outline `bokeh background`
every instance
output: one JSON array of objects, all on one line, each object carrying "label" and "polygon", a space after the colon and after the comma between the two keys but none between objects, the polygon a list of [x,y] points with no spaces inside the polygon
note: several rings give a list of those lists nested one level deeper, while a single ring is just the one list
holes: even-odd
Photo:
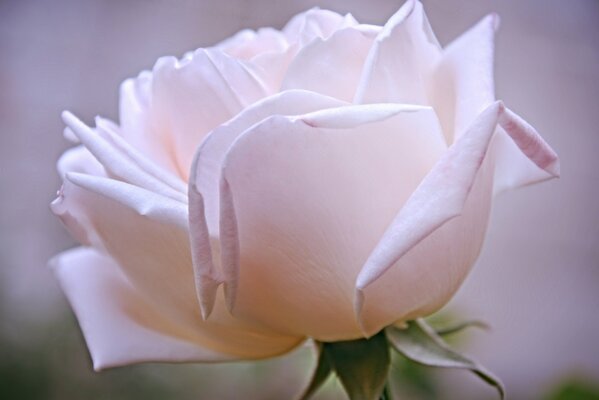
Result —
[{"label": "bokeh background", "polygon": [[[277,360],[231,365],[142,365],[94,373],[77,324],[45,261],[54,254],[75,245],[47,208],[60,184],[54,165],[60,154],[69,146],[63,139],[60,112],[68,108],[88,122],[97,114],[116,119],[119,82],[152,66],[157,58],[216,43],[243,28],[280,27],[295,13],[316,5],[343,13],[350,12],[360,21],[381,24],[403,3],[397,0],[305,0],[287,1],[257,0],[165,1],[0,0],[0,399],[287,399],[298,393],[307,380],[313,360],[308,347]],[[440,40],[444,45],[489,12],[497,11],[503,20],[496,47],[496,80],[498,97],[532,123],[562,157],[562,179],[502,195],[496,201],[486,244],[472,274],[454,300],[442,312],[450,316],[486,319],[494,328],[489,332],[470,332],[455,343],[502,377],[512,399],[596,399],[599,376],[599,114],[599,1],[595,0],[424,0],[425,9]],[[428,375],[412,371],[419,385],[403,398],[494,399],[495,393],[466,372],[441,371]],[[345,398],[333,380],[319,398]]]}]

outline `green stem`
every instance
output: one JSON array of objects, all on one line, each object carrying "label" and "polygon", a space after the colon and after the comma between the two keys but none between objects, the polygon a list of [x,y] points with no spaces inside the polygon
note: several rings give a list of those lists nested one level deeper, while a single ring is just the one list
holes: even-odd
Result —
[{"label": "green stem", "polygon": [[389,387],[387,383],[386,383],[383,389],[383,391],[381,395],[380,400],[391,400],[391,397]]}]

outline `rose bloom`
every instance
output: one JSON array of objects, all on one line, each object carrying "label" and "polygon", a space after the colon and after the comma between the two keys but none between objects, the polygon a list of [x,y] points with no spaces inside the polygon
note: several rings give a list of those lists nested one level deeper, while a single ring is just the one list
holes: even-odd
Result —
[{"label": "rose bloom", "polygon": [[243,31],[216,46],[193,51],[181,58],[161,57],[153,68],[121,85],[119,124],[98,117],[93,129],[65,111],[66,137],[81,144],[65,152],[57,164],[64,183],[51,207],[81,247],[61,253],[50,262],[76,314],[97,369],[144,361],[219,361],[266,358],[288,352],[307,339],[337,341],[368,337],[391,324],[429,315],[444,306],[460,286],[482,248],[493,196],[501,191],[559,176],[558,157],[531,126],[494,98],[493,43],[499,17],[490,14],[444,49],[439,46],[419,1],[408,1],[383,27],[360,24],[352,17],[314,8],[296,16],[280,31],[269,28]]}]

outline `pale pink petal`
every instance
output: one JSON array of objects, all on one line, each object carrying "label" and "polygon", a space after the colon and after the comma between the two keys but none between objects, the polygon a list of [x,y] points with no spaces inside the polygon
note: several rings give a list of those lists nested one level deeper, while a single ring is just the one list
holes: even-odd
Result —
[{"label": "pale pink petal", "polygon": [[129,282],[111,259],[90,248],[78,248],[59,254],[50,263],[77,317],[87,343],[96,370],[134,363],[153,361],[173,362],[194,361],[227,361],[236,357],[205,348],[195,341],[192,333],[181,329],[166,318],[142,297]]},{"label": "pale pink petal", "polygon": [[289,45],[285,36],[278,30],[271,28],[262,28],[255,31],[248,29],[243,30],[215,46],[217,48],[234,57],[249,60],[258,55],[271,52],[279,53],[285,51]]},{"label": "pale pink petal", "polygon": [[76,146],[67,150],[62,154],[57,163],[57,169],[60,177],[64,179],[67,172],[76,172],[99,176],[106,176],[106,172],[103,167],[85,146]]},{"label": "pale pink petal", "polygon": [[[216,288],[225,278],[220,266],[220,251],[218,247],[219,227],[219,186],[222,163],[231,144],[247,129],[271,115],[296,115],[327,108],[336,107],[343,105],[341,101],[311,92],[294,90],[279,93],[254,104],[246,109],[235,118],[212,131],[198,149],[191,168],[189,186],[189,206],[190,232],[194,269],[198,290],[198,294],[204,317],[209,315],[216,296]],[[214,265],[213,253],[218,253],[216,259],[217,266]]]},{"label": "pale pink petal", "polygon": [[72,114],[68,112],[64,112],[62,116],[64,121],[83,144],[95,157],[99,161],[110,176],[123,181],[146,189],[181,202],[186,204],[187,200],[185,193],[174,189],[160,179],[149,173],[127,155],[122,153],[111,141],[106,140],[102,133],[106,134],[105,129],[100,129],[101,133],[95,132]]},{"label": "pale pink petal", "polygon": [[273,116],[247,130],[231,147],[223,164],[221,195],[221,249],[223,270],[235,272],[230,288],[237,289],[234,314],[237,318],[259,322],[282,332],[307,335],[320,340],[341,340],[361,335],[352,308],[352,298],[356,276],[371,250],[401,206],[445,149],[443,137],[432,109],[394,104],[343,107],[295,117]]},{"label": "pale pink petal", "polygon": [[375,103],[390,102],[428,105],[428,81],[441,52],[440,47],[430,27],[421,3],[414,0],[409,0],[388,21],[378,35],[367,57],[354,100],[355,103]]},{"label": "pale pink petal", "polygon": [[173,362],[216,362],[272,356],[294,347],[299,339],[287,338],[275,335],[269,336],[248,330],[242,326],[232,323],[231,319],[221,312],[224,317],[216,323],[203,322],[191,327],[178,324],[147,301],[129,281],[112,259],[90,248],[78,248],[60,254],[50,262],[76,314],[90,351],[95,370],[134,363],[154,361]]},{"label": "pale pink petal", "polygon": [[494,37],[499,25],[499,16],[492,14],[482,19],[479,23],[456,39],[446,47],[432,77],[431,86],[432,90],[431,95],[432,103],[439,117],[449,144],[457,140],[477,117],[485,109],[495,101],[493,70],[494,48]]},{"label": "pale pink petal", "polygon": [[353,28],[346,28],[335,32],[327,39],[317,38],[302,48],[291,63],[282,84],[282,90],[295,89],[303,89],[313,91],[347,101],[352,101],[361,73],[364,61],[372,43],[373,37]]},{"label": "pale pink petal", "polygon": [[316,7],[295,16],[286,24],[282,31],[289,43],[298,43],[302,47],[316,38],[326,39],[339,29],[356,25],[357,22],[350,13],[344,16],[332,11],[320,9]]},{"label": "pale pink petal", "polygon": [[542,140],[533,127],[509,109],[505,110],[500,116],[499,122],[501,128],[498,132],[494,145],[494,151],[496,163],[496,168],[494,180],[494,193],[496,194],[505,190],[535,183],[550,179],[560,175],[560,167],[558,158],[555,152]]},{"label": "pale pink petal", "polygon": [[531,127],[504,107],[502,103],[496,102],[485,110],[458,141],[453,144],[422,182],[397,215],[368,258],[356,280],[356,311],[366,334],[371,334],[391,323],[431,313],[444,305],[459,286],[479,253],[486,228],[493,190],[493,178],[495,171],[495,153],[492,140],[498,124],[504,129],[523,154],[549,177],[559,175],[558,157]]},{"label": "pale pink petal", "polygon": [[187,226],[187,206],[168,198],[116,180],[73,173],[68,173],[59,198],[51,205],[52,209],[75,234],[84,236],[82,241],[108,255],[116,262],[123,274],[143,299],[164,316],[181,331],[206,348],[240,358],[259,358],[279,354],[293,348],[301,338],[274,334],[270,331],[245,324],[232,318],[221,301],[216,303],[210,323],[202,321],[196,297]]},{"label": "pale pink petal", "polygon": [[229,119],[254,102],[272,93],[273,89],[266,87],[250,64],[233,58],[220,51],[213,49],[198,49],[191,57],[178,60],[173,57],[164,57],[158,60],[153,70],[152,107],[153,117],[163,133],[170,135],[174,148],[170,149],[177,162],[180,174],[186,181],[194,152],[208,132]]},{"label": "pale pink petal", "polygon": [[111,121],[100,117],[96,117],[96,132],[112,145],[114,150],[122,154],[126,159],[134,164],[145,173],[160,181],[160,182],[181,193],[186,193],[186,184],[181,178],[162,168],[153,161],[149,159],[137,149],[133,147],[121,137],[121,129]]},{"label": "pale pink petal", "polygon": [[142,71],[137,77],[125,80],[120,86],[119,107],[119,115],[120,131],[124,139],[135,148],[161,167],[179,175],[178,167],[171,151],[172,142],[158,126],[152,117],[152,83],[153,79],[151,71]]}]

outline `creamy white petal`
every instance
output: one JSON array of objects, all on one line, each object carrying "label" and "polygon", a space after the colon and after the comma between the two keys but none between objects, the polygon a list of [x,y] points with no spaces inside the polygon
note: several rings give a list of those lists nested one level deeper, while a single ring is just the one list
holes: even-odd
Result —
[{"label": "creamy white petal", "polygon": [[441,55],[441,49],[430,27],[421,3],[414,0],[409,0],[388,21],[378,35],[367,57],[354,99],[354,103],[377,103],[390,102],[428,105],[428,82],[435,65]]},{"label": "creamy white petal", "polygon": [[[298,117],[273,116],[254,126],[237,139],[230,148],[223,166],[221,203],[221,226],[228,224],[226,233],[221,230],[221,249],[223,269],[239,270],[239,277],[230,284],[233,290],[237,288],[234,316],[250,321],[258,321],[277,330],[295,334],[305,334],[320,340],[343,340],[361,335],[352,307],[352,296],[356,276],[371,250],[401,206],[445,149],[444,140],[434,113],[431,109],[397,105],[380,105],[382,111],[371,105],[332,109]],[[231,265],[239,259],[240,265]]]},{"label": "creamy white petal", "polygon": [[[233,119],[210,133],[197,151],[192,165],[189,186],[189,211],[191,244],[199,299],[205,318],[209,315],[216,296],[216,286],[225,279],[224,274],[220,267],[220,251],[218,247],[219,227],[219,188],[222,163],[231,144],[247,129],[271,115],[296,115],[327,108],[343,105],[341,101],[311,92],[294,90],[279,93],[254,104],[246,109]],[[219,253],[214,261],[213,253]]]},{"label": "creamy white petal", "polygon": [[431,92],[432,104],[438,114],[449,144],[458,139],[478,116],[484,110],[495,101],[493,70],[494,48],[494,37],[499,25],[499,17],[495,14],[491,14],[482,19],[479,23],[464,33],[446,47],[432,77]]},{"label": "creamy white petal", "polygon": [[[493,178],[495,170],[495,152],[491,143],[499,123],[520,149],[537,167],[549,176],[557,176],[559,172],[559,163],[554,152],[529,125],[504,107],[501,102],[496,102],[482,113],[463,136],[447,151],[410,197],[369,256],[356,281],[356,311],[362,323],[365,333],[370,334],[397,320],[404,320],[432,312],[444,305],[459,286],[479,253],[486,228],[493,190]],[[402,295],[393,296],[394,292]]]}]

